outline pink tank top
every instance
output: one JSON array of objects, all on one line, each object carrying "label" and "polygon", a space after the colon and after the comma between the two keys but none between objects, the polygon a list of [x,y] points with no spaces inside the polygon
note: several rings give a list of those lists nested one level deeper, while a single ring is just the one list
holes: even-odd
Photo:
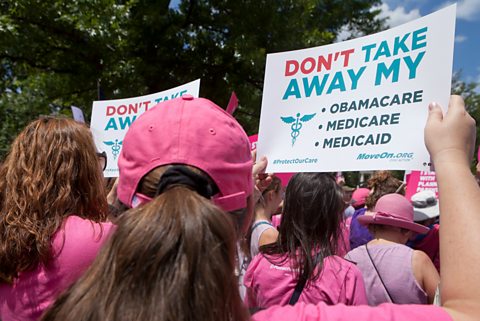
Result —
[{"label": "pink tank top", "polygon": [[[414,276],[412,268],[412,260],[413,250],[405,245],[399,244],[383,244],[381,245],[368,245],[368,250],[372,260],[370,260],[365,244],[349,252],[345,258],[357,264],[357,267],[361,270],[364,280],[369,306],[376,306],[382,303],[391,302],[390,297],[395,304],[427,304],[427,293],[420,286]],[[374,265],[378,271],[376,271]]]}]

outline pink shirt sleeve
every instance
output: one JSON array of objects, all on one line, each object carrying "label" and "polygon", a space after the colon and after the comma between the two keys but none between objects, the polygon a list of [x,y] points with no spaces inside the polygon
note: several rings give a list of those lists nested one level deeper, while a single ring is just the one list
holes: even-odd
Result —
[{"label": "pink shirt sleeve", "polygon": [[362,274],[360,270],[353,264],[345,277],[345,281],[343,291],[345,291],[344,296],[345,294],[345,301],[342,302],[348,302],[348,305],[368,305],[368,301],[364,282]]},{"label": "pink shirt sleeve", "polygon": [[328,306],[322,303],[316,305],[310,304],[298,303],[294,306],[283,306],[285,307],[276,306],[259,312],[252,316],[252,321],[259,321],[273,320],[284,321],[422,321],[426,320],[445,321],[454,321],[445,310],[440,307],[431,305],[405,305],[383,304],[377,307],[363,306],[348,306],[342,305]]}]

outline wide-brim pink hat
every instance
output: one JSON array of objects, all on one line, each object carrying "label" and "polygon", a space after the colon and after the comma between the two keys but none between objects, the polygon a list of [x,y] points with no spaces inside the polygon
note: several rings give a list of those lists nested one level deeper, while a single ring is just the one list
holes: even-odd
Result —
[{"label": "wide-brim pink hat", "polygon": [[403,196],[399,194],[387,194],[379,199],[376,204],[373,215],[363,215],[358,218],[359,223],[366,226],[370,224],[386,225],[396,227],[407,229],[420,234],[424,234],[430,231],[428,227],[415,223],[413,219],[414,215],[413,205]]}]

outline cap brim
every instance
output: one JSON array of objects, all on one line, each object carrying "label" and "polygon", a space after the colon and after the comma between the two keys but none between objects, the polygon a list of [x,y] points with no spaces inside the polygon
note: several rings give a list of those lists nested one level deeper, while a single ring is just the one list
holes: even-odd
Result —
[{"label": "cap brim", "polygon": [[392,226],[406,229],[421,234],[426,234],[429,230],[429,228],[425,226],[412,222],[404,221],[397,219],[389,217],[381,216],[363,215],[358,218],[359,223],[366,226],[370,224],[376,224]]},{"label": "cap brim", "polygon": [[432,218],[438,217],[440,213],[439,210],[439,205],[438,203],[434,206],[433,206],[426,208],[415,208],[414,206],[414,221],[417,221],[415,222],[426,220]]}]

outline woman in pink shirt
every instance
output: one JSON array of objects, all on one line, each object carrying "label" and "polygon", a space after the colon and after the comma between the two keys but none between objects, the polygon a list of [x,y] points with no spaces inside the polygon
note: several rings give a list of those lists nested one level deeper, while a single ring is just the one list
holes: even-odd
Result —
[{"label": "woman in pink shirt", "polygon": [[355,265],[334,254],[338,252],[338,240],[341,236],[340,224],[343,219],[343,213],[345,206],[342,189],[331,175],[323,173],[299,173],[292,178],[287,187],[284,205],[284,211],[277,242],[260,247],[261,255],[256,256],[249,265],[244,281],[247,288],[246,304],[251,308],[265,308],[275,305],[284,305],[293,301],[294,296],[299,302],[313,303],[324,302],[330,305],[341,303],[349,305],[367,304],[363,280],[360,272]]},{"label": "woman in pink shirt", "polygon": [[105,158],[97,155],[90,130],[83,124],[64,118],[45,117],[31,123],[21,132],[11,146],[11,150],[0,170],[0,237],[0,319],[4,321],[15,320],[37,320],[45,309],[51,304],[62,291],[79,278],[95,258],[111,227],[111,223],[103,223],[107,216],[107,206],[102,174]]}]

